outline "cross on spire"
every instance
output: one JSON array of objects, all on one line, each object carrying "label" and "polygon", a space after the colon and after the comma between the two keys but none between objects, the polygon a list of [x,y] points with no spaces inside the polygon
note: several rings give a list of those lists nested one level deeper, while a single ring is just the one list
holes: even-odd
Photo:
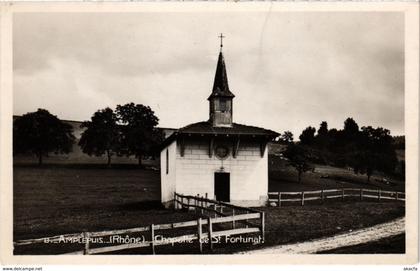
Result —
[{"label": "cross on spire", "polygon": [[225,35],[224,37],[222,32],[219,37],[220,39],[220,46],[222,50],[223,44],[223,38],[225,38]]}]

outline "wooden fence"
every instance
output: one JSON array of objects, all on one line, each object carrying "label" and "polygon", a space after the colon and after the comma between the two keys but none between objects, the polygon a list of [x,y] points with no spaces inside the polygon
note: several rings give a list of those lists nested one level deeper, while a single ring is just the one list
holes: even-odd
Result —
[{"label": "wooden fence", "polygon": [[375,199],[380,200],[388,200],[405,201],[405,193],[396,191],[376,190],[369,189],[347,188],[340,189],[332,189],[311,191],[291,192],[269,192],[268,195],[270,204],[273,203],[281,207],[283,202],[299,202],[303,206],[305,203],[305,201],[310,201],[319,200],[323,201],[329,199],[336,198],[344,200],[344,198],[349,197],[355,197],[361,200],[365,198]]},{"label": "wooden fence", "polygon": [[[231,223],[231,230],[227,231],[223,231],[218,234],[216,233],[217,236],[224,236],[244,234],[255,233],[259,233],[263,243],[265,236],[265,216],[264,212],[250,208],[235,205],[210,199],[209,200],[206,193],[204,197],[199,195],[195,196],[185,195],[174,193],[174,208],[177,209],[191,210],[191,209],[202,214],[200,215],[207,216],[214,223]],[[257,220],[257,224],[254,222],[250,222],[250,220]],[[213,244],[210,241],[211,249]],[[211,224],[209,228],[212,229]],[[211,240],[211,233],[209,238]]]},{"label": "wooden fence", "polygon": [[[196,220],[182,222],[154,225],[127,229],[106,231],[88,232],[61,235],[34,239],[21,240],[14,242],[14,247],[29,245],[51,243],[58,243],[64,240],[79,240],[84,245],[83,249],[64,254],[69,255],[82,255],[97,254],[136,248],[150,247],[152,255],[156,253],[155,248],[156,246],[180,244],[197,240],[199,252],[203,252],[203,244],[209,244],[210,251],[212,250],[216,239],[225,236],[258,233],[260,234],[262,241],[264,241],[264,212],[198,197],[175,194],[175,208],[192,209],[196,211],[200,210],[201,214],[213,212],[213,216],[208,214],[205,218],[201,217]],[[116,245],[97,247],[92,247],[92,240],[102,237],[120,236],[121,235],[127,235],[122,240],[126,243]],[[179,229],[188,229],[195,233],[168,237],[161,239],[156,238],[158,232],[164,232],[168,230]],[[146,233],[148,240],[138,237],[130,237],[129,234],[137,234]],[[221,230],[215,230],[214,225],[222,225]],[[183,203],[186,199],[190,204]],[[230,212],[226,212],[229,208]]]}]

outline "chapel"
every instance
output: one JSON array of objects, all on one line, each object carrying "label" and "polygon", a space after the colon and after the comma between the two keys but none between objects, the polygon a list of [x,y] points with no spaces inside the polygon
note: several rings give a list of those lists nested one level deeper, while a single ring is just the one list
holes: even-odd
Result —
[{"label": "chapel", "polygon": [[185,195],[205,195],[209,198],[242,206],[262,206],[267,203],[268,195],[268,157],[267,144],[279,135],[278,133],[267,129],[237,123],[233,122],[233,103],[235,96],[231,91],[229,87],[225,61],[222,51],[223,43],[221,43],[212,90],[208,98],[209,106],[209,116],[208,120],[190,124],[173,132],[163,143],[160,156],[161,168],[161,201],[167,207],[172,206],[174,198],[174,192]]}]

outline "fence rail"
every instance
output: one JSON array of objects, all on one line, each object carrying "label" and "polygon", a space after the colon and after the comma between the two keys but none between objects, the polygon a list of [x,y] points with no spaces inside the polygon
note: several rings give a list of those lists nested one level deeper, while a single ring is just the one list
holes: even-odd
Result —
[{"label": "fence rail", "polygon": [[283,202],[299,202],[303,206],[307,200],[308,201],[319,200],[323,201],[327,199],[337,198],[341,198],[343,200],[347,197],[357,197],[361,200],[368,198],[380,200],[388,200],[405,201],[405,193],[397,191],[390,191],[378,189],[376,190],[370,189],[348,188],[344,188],[340,189],[336,189],[316,190],[312,191],[290,192],[268,192],[269,203],[273,203],[277,205],[277,206],[281,206]]},{"label": "fence rail", "polygon": [[[38,244],[60,242],[60,240],[78,239],[83,240],[84,247],[80,250],[63,254],[68,255],[84,255],[104,253],[129,249],[146,247],[150,247],[152,254],[156,254],[155,247],[164,245],[175,244],[184,240],[192,241],[197,240],[199,252],[203,252],[203,244],[208,243],[211,251],[214,245],[213,238],[217,237],[244,234],[259,233],[264,241],[264,229],[265,221],[264,212],[217,201],[197,196],[180,195],[175,193],[174,197],[175,209],[193,209],[197,212],[200,209],[202,216],[206,213],[206,217],[201,217],[196,220],[172,223],[161,224],[118,230],[113,230],[67,234],[41,238],[21,240],[14,242],[14,247]],[[150,240],[143,240],[116,245],[97,247],[92,247],[92,238],[109,236],[135,234],[137,233],[146,233]],[[194,233],[168,237],[161,240],[156,238],[156,231],[165,231],[183,228],[188,228],[195,231]],[[217,230],[213,226],[228,223],[228,227]],[[258,221],[253,223],[249,222],[254,220]],[[188,204],[184,203],[188,200]]]}]

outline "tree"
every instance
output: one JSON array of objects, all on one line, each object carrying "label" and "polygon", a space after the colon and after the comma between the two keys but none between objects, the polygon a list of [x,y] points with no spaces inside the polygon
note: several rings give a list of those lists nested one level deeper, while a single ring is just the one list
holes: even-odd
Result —
[{"label": "tree", "polygon": [[159,119],[155,115],[153,110],[148,106],[140,104],[129,103],[122,106],[118,105],[116,111],[119,117],[120,122],[122,126],[122,141],[121,141],[125,155],[135,155],[138,159],[139,164],[141,167],[141,160],[143,155],[153,155],[156,147],[163,139],[156,127],[158,124]]},{"label": "tree", "polygon": [[362,127],[359,133],[359,139],[356,151],[353,151],[354,154],[350,156],[350,163],[353,167],[356,173],[359,172],[367,175],[367,181],[369,182],[374,170],[378,170],[387,173],[393,173],[398,162],[395,151],[392,138],[390,135],[390,131],[381,127],[375,129],[370,126]]},{"label": "tree", "polygon": [[280,136],[279,141],[280,141],[284,143],[289,144],[293,143],[293,133],[290,131],[286,131]]},{"label": "tree", "polygon": [[405,148],[405,136],[393,136],[393,144],[395,149],[397,149],[404,150]]},{"label": "tree", "polygon": [[317,132],[316,141],[317,145],[318,145],[323,148],[325,148],[328,144],[329,139],[328,134],[329,134],[328,125],[326,121],[322,121],[324,122],[321,122],[320,127]]},{"label": "tree", "polygon": [[349,139],[353,139],[359,132],[359,127],[357,123],[355,122],[353,118],[347,118],[344,123],[344,131],[343,129],[345,136]]},{"label": "tree", "polygon": [[328,125],[326,121],[322,121],[324,122],[321,122],[320,127],[317,132],[317,135],[321,137],[326,137],[328,134]]},{"label": "tree", "polygon": [[37,156],[39,165],[41,165],[43,161],[43,157],[48,155],[49,152],[62,153],[68,153],[72,151],[72,145],[75,139],[73,132],[72,126],[59,120],[57,117],[51,114],[46,109],[38,109],[37,111],[25,114],[14,121],[13,128],[13,151],[16,153],[32,153]]},{"label": "tree", "polygon": [[366,174],[367,176],[367,182],[370,182],[370,178],[375,168],[375,163],[378,156],[374,153],[370,151],[366,150],[359,150],[356,152],[351,156],[352,158],[353,164],[352,162],[353,169],[356,174],[360,173],[361,174]]},{"label": "tree", "polygon": [[308,171],[313,169],[313,168],[308,162],[308,155],[304,147],[298,144],[290,144],[284,152],[283,154],[289,161],[289,165],[293,167],[294,167],[298,174],[298,182],[301,182],[301,177],[304,172]]},{"label": "tree", "polygon": [[301,135],[299,137],[301,143],[305,145],[309,145],[313,144],[315,139],[315,135],[316,129],[313,127],[310,126],[303,130]]},{"label": "tree", "polygon": [[91,156],[94,155],[98,156],[107,155],[107,165],[110,166],[111,162],[111,157],[119,151],[120,145],[120,130],[117,123],[118,119],[113,110],[109,108],[106,108],[95,112],[90,121],[86,121],[82,123],[81,127],[87,129],[82,134],[79,143],[83,152]]}]

